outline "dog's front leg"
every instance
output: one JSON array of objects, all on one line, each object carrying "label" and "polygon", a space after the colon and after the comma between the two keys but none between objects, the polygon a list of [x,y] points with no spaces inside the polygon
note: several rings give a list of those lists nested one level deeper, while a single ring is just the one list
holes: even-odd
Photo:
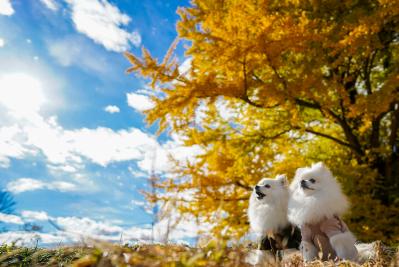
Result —
[{"label": "dog's front leg", "polygon": [[307,241],[302,241],[300,247],[301,251],[304,261],[310,261],[315,260],[318,256],[318,249],[311,243]]},{"label": "dog's front leg", "polygon": [[311,261],[317,258],[318,257],[318,253],[319,251],[313,243],[312,238],[312,233],[311,229],[308,225],[304,225],[300,227],[302,238],[300,248],[304,261]]}]

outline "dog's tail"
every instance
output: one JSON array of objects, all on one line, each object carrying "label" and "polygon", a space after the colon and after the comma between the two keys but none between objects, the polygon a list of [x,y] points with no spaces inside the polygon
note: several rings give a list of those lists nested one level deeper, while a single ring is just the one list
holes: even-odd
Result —
[{"label": "dog's tail", "polygon": [[355,244],[356,248],[358,252],[358,262],[362,264],[368,261],[373,260],[373,261],[378,260],[378,258],[392,257],[395,252],[394,250],[389,247],[386,246],[379,241],[374,241],[376,242],[368,243],[360,243]]},{"label": "dog's tail", "polygon": [[373,243],[359,243],[355,244],[356,248],[358,252],[358,262],[363,263],[376,258],[377,252],[376,254],[375,242],[371,242]]}]

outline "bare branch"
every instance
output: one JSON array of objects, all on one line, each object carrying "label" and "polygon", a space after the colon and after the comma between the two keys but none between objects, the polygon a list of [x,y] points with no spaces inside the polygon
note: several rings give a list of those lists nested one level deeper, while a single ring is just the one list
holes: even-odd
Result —
[{"label": "bare branch", "polygon": [[239,181],[235,181],[234,184],[238,186],[248,190],[251,191],[254,189],[250,186],[244,184]]},{"label": "bare branch", "polygon": [[335,142],[339,144],[350,148],[353,149],[353,147],[348,143],[341,140],[337,138],[324,133],[318,132],[311,129],[304,129],[304,131],[312,134],[326,138]]},{"label": "bare branch", "polygon": [[389,145],[392,150],[396,142],[397,136],[398,138],[399,120],[399,104],[398,102],[393,104],[393,111],[391,123],[391,130],[390,128],[391,133],[389,139]]},{"label": "bare branch", "polygon": [[227,202],[236,201],[246,201],[250,198],[248,197],[232,198],[226,198],[212,197],[212,199],[219,201]]}]

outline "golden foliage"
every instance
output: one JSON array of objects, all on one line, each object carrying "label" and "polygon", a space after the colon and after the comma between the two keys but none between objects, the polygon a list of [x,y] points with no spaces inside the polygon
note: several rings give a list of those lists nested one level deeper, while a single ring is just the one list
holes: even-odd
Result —
[{"label": "golden foliage", "polygon": [[377,239],[399,242],[399,170],[397,149],[398,145],[399,97],[398,80],[399,76],[399,1],[315,0],[302,1],[290,0],[247,0],[194,0],[190,7],[178,9],[181,18],[177,25],[178,38],[191,42],[185,53],[191,60],[191,68],[183,74],[173,53],[176,41],[160,64],[144,48],[142,58],[125,53],[132,66],[127,72],[136,72],[149,79],[158,96],[153,99],[157,106],[146,112],[148,123],[159,122],[160,131],[167,130],[184,137],[187,146],[199,145],[203,152],[194,162],[176,165],[173,177],[158,185],[171,193],[189,192],[193,195],[190,201],[177,200],[179,210],[205,219],[214,224],[214,233],[239,237],[247,231],[246,208],[251,186],[261,177],[284,173],[292,177],[296,168],[320,160],[325,161],[339,178],[352,201],[352,210],[348,217],[349,223],[361,240]]}]

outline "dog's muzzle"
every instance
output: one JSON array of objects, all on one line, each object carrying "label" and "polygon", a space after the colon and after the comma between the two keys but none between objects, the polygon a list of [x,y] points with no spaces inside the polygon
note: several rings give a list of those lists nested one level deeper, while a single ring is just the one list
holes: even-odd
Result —
[{"label": "dog's muzzle", "polygon": [[259,200],[263,199],[266,195],[267,194],[265,194],[259,190],[259,189],[255,187],[255,192],[257,196],[258,201]]},{"label": "dog's muzzle", "polygon": [[302,180],[300,183],[302,189],[313,190],[314,190],[314,189],[308,186],[305,180]]}]

